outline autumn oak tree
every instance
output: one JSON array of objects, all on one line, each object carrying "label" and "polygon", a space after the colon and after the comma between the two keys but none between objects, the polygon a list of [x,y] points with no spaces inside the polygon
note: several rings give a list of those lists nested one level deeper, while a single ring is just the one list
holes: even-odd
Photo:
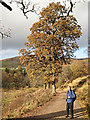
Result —
[{"label": "autumn oak tree", "polygon": [[[25,43],[26,49],[21,49],[19,52],[21,56],[20,58],[21,62],[25,64],[25,63],[28,64],[27,67],[27,72],[31,80],[32,79],[35,77],[35,79],[42,74],[43,74],[42,80],[43,80],[48,83],[52,83],[54,92],[55,90],[55,84],[58,80],[58,77],[59,75],[62,71],[62,65],[65,64],[69,64],[70,62],[71,57],[73,57],[73,53],[77,50],[79,46],[77,44],[76,40],[79,39],[82,33],[81,32],[81,27],[78,23],[78,22],[74,16],[69,14],[72,11],[68,11],[65,6],[61,5],[60,1],[56,3],[52,2],[45,9],[44,7],[42,11],[40,14],[39,21],[33,24],[33,25],[30,29],[30,35],[26,38],[28,38],[28,41]],[[33,52],[33,56],[32,54]]]}]

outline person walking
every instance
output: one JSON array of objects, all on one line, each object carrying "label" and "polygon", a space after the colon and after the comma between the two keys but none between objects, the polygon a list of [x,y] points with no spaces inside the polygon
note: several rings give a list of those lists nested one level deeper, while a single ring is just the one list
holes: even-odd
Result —
[{"label": "person walking", "polygon": [[67,100],[66,98],[67,104],[66,109],[67,113],[66,118],[69,117],[69,108],[71,112],[71,118],[69,119],[73,119],[73,103],[75,98],[75,94],[73,90],[71,90],[71,86],[68,86],[67,96],[66,94]]}]

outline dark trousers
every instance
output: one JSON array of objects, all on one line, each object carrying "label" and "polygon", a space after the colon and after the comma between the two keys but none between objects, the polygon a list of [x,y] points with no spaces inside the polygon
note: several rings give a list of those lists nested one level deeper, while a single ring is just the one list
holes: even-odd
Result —
[{"label": "dark trousers", "polygon": [[67,103],[67,115],[69,115],[69,108],[70,110],[72,118],[73,116],[73,102],[69,103]]}]

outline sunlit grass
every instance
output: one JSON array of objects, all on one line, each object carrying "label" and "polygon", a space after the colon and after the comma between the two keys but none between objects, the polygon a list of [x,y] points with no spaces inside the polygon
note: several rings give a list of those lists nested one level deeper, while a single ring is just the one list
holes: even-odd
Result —
[{"label": "sunlit grass", "polygon": [[4,91],[3,89],[3,96],[2,100],[3,106],[3,118],[12,118],[24,116],[24,114],[25,114],[30,111],[42,105],[51,99],[53,95],[51,91],[51,89],[45,90],[42,88],[29,88],[28,87],[18,90],[14,90]]}]

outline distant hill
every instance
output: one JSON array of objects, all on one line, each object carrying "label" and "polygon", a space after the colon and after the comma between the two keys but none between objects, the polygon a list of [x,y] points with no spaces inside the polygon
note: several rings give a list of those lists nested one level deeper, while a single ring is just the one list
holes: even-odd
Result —
[{"label": "distant hill", "polygon": [[[2,67],[7,68],[5,67],[10,68],[17,68],[19,64],[20,66],[21,64],[19,58],[21,57],[17,56],[15,57],[2,60],[0,60],[0,64],[2,61]],[[83,59],[72,58],[72,62],[75,61],[89,59],[87,58],[83,58],[85,59],[81,58]],[[21,66],[24,67],[24,65]]]},{"label": "distant hill", "polygon": [[0,64],[2,61],[2,67],[7,68],[5,67],[10,68],[17,68],[19,64],[20,66],[21,64],[19,58],[21,57],[18,57],[20,56],[16,57],[5,59],[0,61]]}]

